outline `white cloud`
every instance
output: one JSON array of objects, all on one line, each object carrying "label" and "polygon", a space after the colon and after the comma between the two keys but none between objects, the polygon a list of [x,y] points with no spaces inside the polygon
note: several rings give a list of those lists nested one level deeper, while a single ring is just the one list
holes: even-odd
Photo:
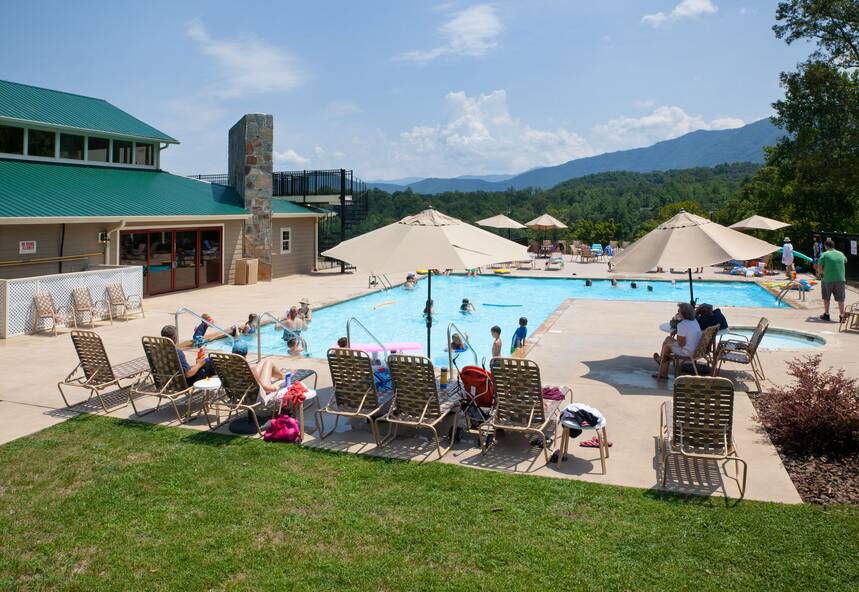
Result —
[{"label": "white cloud", "polygon": [[187,24],[186,33],[189,38],[196,42],[202,53],[213,58],[217,71],[217,84],[208,91],[211,95],[218,98],[233,98],[247,95],[292,89],[300,84],[304,78],[297,66],[293,57],[279,47],[267,44],[252,35],[248,35],[232,40],[216,39],[210,35],[201,20],[195,18]]},{"label": "white cloud", "polygon": [[392,156],[402,174],[445,175],[493,173],[524,170],[536,166],[551,165],[593,153],[590,147],[581,136],[561,128],[553,130],[540,130],[511,115],[508,109],[506,91],[498,90],[471,98],[461,91],[448,93],[445,98],[450,114],[446,122],[434,125],[417,125],[401,134],[392,144]]},{"label": "white cloud", "polygon": [[439,33],[447,40],[443,44],[428,50],[416,50],[405,52],[398,57],[402,60],[417,62],[427,62],[445,55],[470,56],[482,56],[499,45],[497,39],[503,29],[503,25],[492,6],[483,4],[470,7],[452,14],[450,19],[439,28]]},{"label": "white cloud", "polygon": [[707,14],[713,14],[718,11],[718,7],[710,0],[683,0],[669,12],[659,12],[645,15],[641,19],[642,23],[656,27],[683,19],[692,18]]},{"label": "white cloud", "polygon": [[304,166],[310,163],[310,159],[300,155],[295,149],[288,149],[282,152],[274,151],[273,156],[275,163],[278,163]]},{"label": "white cloud", "polygon": [[661,106],[654,109],[650,114],[637,118],[623,116],[612,119],[605,123],[594,126],[591,136],[593,144],[599,147],[600,151],[612,151],[647,146],[656,142],[677,137],[698,129],[722,129],[738,127],[744,124],[743,120],[730,117],[721,117],[708,121],[702,116],[688,114],[682,108],[675,106]]}]

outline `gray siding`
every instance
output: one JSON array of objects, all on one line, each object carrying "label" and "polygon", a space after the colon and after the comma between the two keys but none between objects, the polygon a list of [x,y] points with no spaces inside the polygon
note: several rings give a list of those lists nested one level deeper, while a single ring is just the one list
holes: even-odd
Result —
[{"label": "gray siding", "polygon": [[[272,255],[273,277],[280,277],[294,274],[309,273],[314,270],[316,259],[316,234],[315,217],[302,217],[300,218],[276,218],[272,220],[273,230],[273,251]],[[281,254],[281,230],[281,229],[288,226],[291,230],[291,246],[289,254]]]},{"label": "gray siding", "polygon": [[[20,225],[0,225],[0,261],[23,261],[36,258],[59,257],[62,228],[62,224],[22,224]],[[104,263],[104,244],[98,243],[98,232],[107,230],[107,224],[89,223],[85,224],[66,224],[62,255],[66,256],[99,253],[85,260],[62,262],[62,272],[82,271],[89,266]],[[53,274],[60,271],[59,262],[9,266],[0,266],[0,278],[7,279]],[[18,255],[19,242],[24,240],[37,240],[37,253],[32,255]]]}]

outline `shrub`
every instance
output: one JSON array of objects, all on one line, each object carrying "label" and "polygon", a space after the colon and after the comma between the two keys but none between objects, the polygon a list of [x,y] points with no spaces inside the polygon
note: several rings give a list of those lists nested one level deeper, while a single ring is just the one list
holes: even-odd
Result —
[{"label": "shrub", "polygon": [[820,367],[822,358],[819,354],[788,362],[788,372],[795,380],[792,384],[776,389],[758,399],[759,416],[767,428],[774,442],[787,452],[798,454],[828,454],[838,456],[859,451],[859,386],[856,379],[847,377],[843,368],[834,373],[831,367],[825,370]]}]

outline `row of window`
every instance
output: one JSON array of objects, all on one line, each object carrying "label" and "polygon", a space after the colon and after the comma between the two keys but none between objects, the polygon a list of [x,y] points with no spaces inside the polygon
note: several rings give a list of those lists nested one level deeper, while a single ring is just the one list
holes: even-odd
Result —
[{"label": "row of window", "polygon": [[27,129],[14,126],[0,125],[0,153],[77,160],[85,160],[95,162],[144,165],[151,166],[155,165],[155,144],[128,141],[34,129]]}]

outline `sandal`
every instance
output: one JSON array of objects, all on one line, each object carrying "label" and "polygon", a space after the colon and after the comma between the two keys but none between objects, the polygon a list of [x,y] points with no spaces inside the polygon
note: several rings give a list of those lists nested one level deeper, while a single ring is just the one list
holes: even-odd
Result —
[{"label": "sandal", "polygon": [[[585,441],[579,443],[580,447],[593,448],[600,448],[600,440],[598,436],[594,436],[592,439]],[[607,442],[607,446],[610,447],[612,446],[612,442]]]}]

